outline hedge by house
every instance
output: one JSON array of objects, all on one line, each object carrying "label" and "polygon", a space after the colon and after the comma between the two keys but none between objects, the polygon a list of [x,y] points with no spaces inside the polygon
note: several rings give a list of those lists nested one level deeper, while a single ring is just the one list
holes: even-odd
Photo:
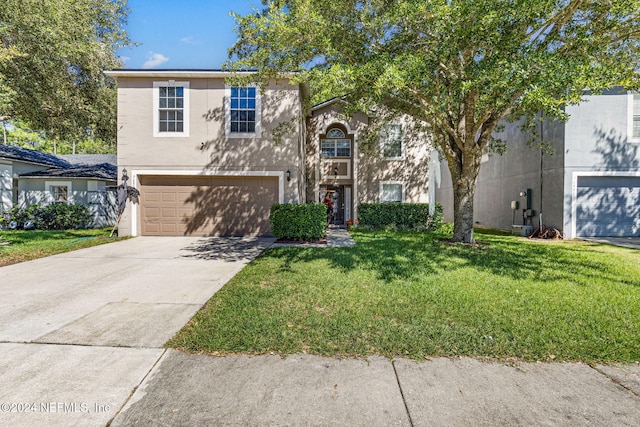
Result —
[{"label": "hedge by house", "polygon": [[399,230],[426,231],[437,231],[442,224],[443,216],[442,206],[437,203],[435,209],[433,217],[429,216],[429,205],[425,203],[362,203],[358,205],[358,220],[360,226],[376,229],[391,228]]},{"label": "hedge by house", "polygon": [[277,237],[283,239],[299,241],[314,241],[323,238],[326,232],[326,206],[322,204],[275,204],[271,206],[270,215],[270,221],[272,233]]},{"label": "hedge by house", "polygon": [[27,207],[20,207],[16,204],[9,210],[0,212],[0,226],[7,228],[13,228],[22,229],[29,228],[47,230],[61,230],[87,228],[91,220],[91,216],[87,207],[83,205],[79,205],[59,203],[55,203],[42,207],[38,205],[31,205]]}]

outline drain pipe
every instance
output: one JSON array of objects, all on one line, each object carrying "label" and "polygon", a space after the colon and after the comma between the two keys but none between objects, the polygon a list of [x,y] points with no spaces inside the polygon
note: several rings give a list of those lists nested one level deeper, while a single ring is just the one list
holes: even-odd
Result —
[{"label": "drain pipe", "polygon": [[[542,230],[543,224],[542,216],[543,210],[543,178],[544,180],[543,170],[544,150],[541,144],[540,151],[540,200],[539,219],[539,223],[540,230]],[[545,141],[544,140],[544,120],[541,112],[540,130],[541,138],[541,142]]]}]

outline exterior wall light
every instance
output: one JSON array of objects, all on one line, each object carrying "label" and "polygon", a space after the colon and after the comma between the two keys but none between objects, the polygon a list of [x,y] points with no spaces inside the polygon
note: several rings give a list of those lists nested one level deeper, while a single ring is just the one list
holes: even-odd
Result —
[{"label": "exterior wall light", "polygon": [[290,181],[291,179],[291,172],[292,171],[288,170],[286,172],[286,177],[287,181]]}]

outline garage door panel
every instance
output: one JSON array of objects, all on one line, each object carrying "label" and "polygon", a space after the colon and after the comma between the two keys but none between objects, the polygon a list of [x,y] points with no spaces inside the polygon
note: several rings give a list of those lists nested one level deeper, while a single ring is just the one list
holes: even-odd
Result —
[{"label": "garage door panel", "polygon": [[270,227],[268,222],[270,206],[278,201],[278,179],[269,177],[161,177],[145,176],[141,181],[141,226],[142,234],[151,235],[194,235],[215,236],[270,235]]},{"label": "garage door panel", "polygon": [[159,218],[160,216],[160,209],[158,208],[152,208],[146,207],[148,208],[144,208],[144,210],[143,215],[147,217],[148,218]]}]

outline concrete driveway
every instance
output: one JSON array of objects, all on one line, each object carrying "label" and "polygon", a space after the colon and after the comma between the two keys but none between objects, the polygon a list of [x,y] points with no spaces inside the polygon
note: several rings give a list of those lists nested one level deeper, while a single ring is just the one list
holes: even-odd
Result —
[{"label": "concrete driveway", "polygon": [[274,239],[236,238],[141,237],[0,268],[0,425],[104,425],[113,418],[164,353],[163,345],[199,310],[206,301],[243,267],[273,243]]}]

